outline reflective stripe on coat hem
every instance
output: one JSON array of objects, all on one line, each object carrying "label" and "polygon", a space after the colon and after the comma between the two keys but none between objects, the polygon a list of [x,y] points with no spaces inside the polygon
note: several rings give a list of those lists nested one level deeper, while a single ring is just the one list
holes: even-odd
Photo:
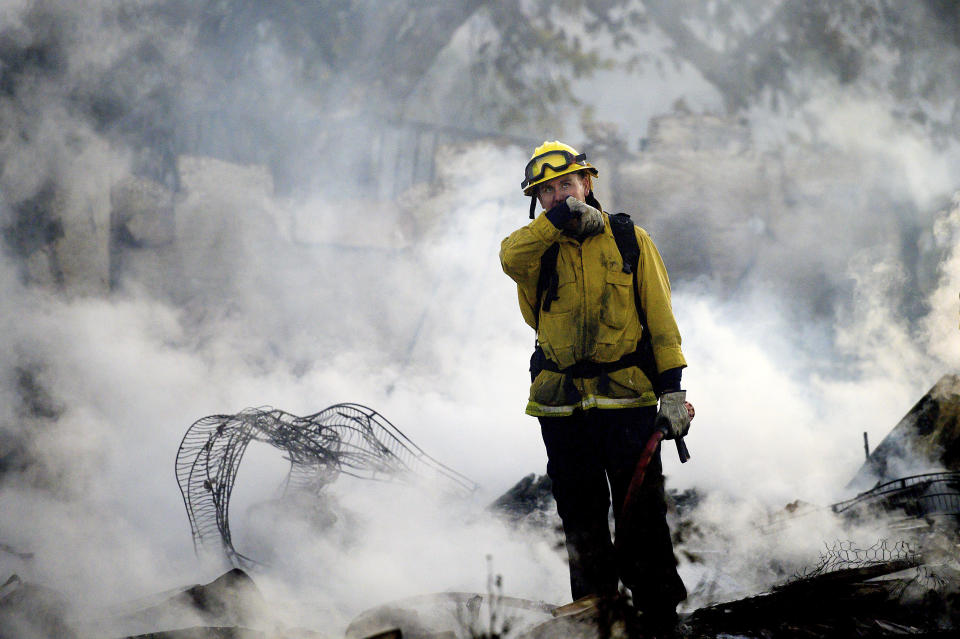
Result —
[{"label": "reflective stripe on coat hem", "polygon": [[587,410],[592,408],[607,409],[631,408],[656,405],[657,401],[654,396],[652,400],[648,397],[616,398],[599,397],[590,395],[576,404],[557,406],[543,405],[529,400],[526,409],[526,414],[538,417],[549,417],[570,416],[576,409]]}]

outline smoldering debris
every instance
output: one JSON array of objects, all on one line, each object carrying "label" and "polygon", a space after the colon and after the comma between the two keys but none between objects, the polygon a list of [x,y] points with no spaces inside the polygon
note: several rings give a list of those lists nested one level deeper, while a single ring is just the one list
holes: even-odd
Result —
[{"label": "smoldering debris", "polygon": [[854,520],[863,520],[885,515],[891,517],[902,526],[921,527],[937,525],[957,530],[960,520],[960,472],[936,472],[909,476],[886,482],[849,500],[832,505],[832,510]]},{"label": "smoldering debris", "polygon": [[[752,522],[758,534],[749,536],[748,544],[759,544],[758,537],[787,539],[790,526],[813,535],[810,516],[833,517],[840,529],[855,532],[871,517],[874,530],[886,530],[891,536],[866,545],[850,540],[828,542],[818,558],[768,557],[762,560],[778,562],[778,581],[738,597],[729,597],[730,589],[717,586],[730,566],[704,570],[705,579],[691,589],[691,599],[700,603],[681,613],[681,636],[701,638],[738,637],[844,637],[945,636],[960,627],[960,570],[956,518],[929,519],[927,511],[902,507],[912,497],[922,502],[924,491],[899,492],[898,511],[891,518],[889,508],[863,508],[852,518],[844,507],[823,508],[797,501]],[[125,611],[89,619],[68,608],[64,595],[11,578],[0,592],[0,620],[8,637],[7,628],[27,628],[37,636],[116,636],[179,639],[186,637],[329,637],[324,628],[290,628],[278,619],[276,602],[268,601],[249,574],[236,568],[209,583],[160,594],[125,605]],[[349,639],[377,637],[512,637],[516,639],[642,637],[647,630],[628,597],[563,606],[503,595],[504,581],[490,569],[488,593],[447,592],[423,595],[377,606],[355,616],[344,631]],[[416,447],[373,410],[353,405],[338,405],[305,419],[278,411],[254,410],[197,421],[188,451],[228,457],[239,463],[244,442],[263,440],[283,449],[291,461],[290,484],[317,485],[322,458],[329,466],[320,479],[331,481],[338,471],[378,476],[416,468]],[[736,522],[724,527],[703,516],[711,497],[699,491],[671,491],[669,499],[677,553],[686,566],[709,566],[717,557],[703,550],[711,544],[729,555],[736,544]],[[557,527],[548,478],[531,473],[488,506],[488,510],[515,525],[556,537]],[[939,392],[949,375],[928,393],[938,398],[938,416],[951,416],[960,398]],[[953,441],[940,429],[939,444],[949,449]],[[903,521],[911,515],[918,525],[904,528]],[[218,438],[233,441],[233,448],[220,446]]]},{"label": "smoldering debris", "polygon": [[889,482],[904,476],[932,470],[960,471],[960,375],[948,374],[942,377],[910,410],[870,454],[866,461],[848,485],[848,488],[862,490],[869,487]]},{"label": "smoldering debris", "polygon": [[493,591],[486,594],[449,592],[424,595],[382,605],[364,612],[352,620],[345,633],[346,639],[366,639],[372,637],[387,637],[389,632],[399,633],[393,636],[415,639],[468,636],[472,637],[521,636],[526,631],[552,618],[557,606],[540,601],[534,601],[504,596],[500,592]]},{"label": "smoldering debris", "polygon": [[125,634],[129,635],[201,626],[214,627],[239,627],[244,628],[259,627],[269,616],[269,608],[261,592],[249,575],[238,569],[234,569],[206,584],[198,584],[184,588],[176,592],[157,595],[148,600],[128,604],[129,611],[105,618],[85,629],[88,634],[98,626],[115,634]]},{"label": "smoldering debris", "polygon": [[852,567],[794,581],[758,596],[716,605],[696,611],[688,620],[693,636],[734,635],[748,637],[786,636],[799,637],[844,637],[945,636],[956,629],[960,620],[958,590],[960,573],[955,570],[935,572],[910,560],[892,560],[862,567]]},{"label": "smoldering debris", "polygon": [[[710,497],[697,491],[669,492],[675,549],[683,565],[702,568],[700,583],[692,584],[690,600],[698,603],[683,615],[683,636],[696,637],[844,637],[946,636],[960,627],[960,564],[956,559],[960,543],[960,472],[944,462],[960,443],[956,429],[960,401],[955,374],[942,377],[894,428],[856,476],[860,479],[868,470],[910,467],[921,474],[887,480],[845,501],[823,507],[797,500],[778,511],[756,511],[749,518],[755,564],[766,565],[766,578],[777,580],[752,593],[730,597],[746,584],[756,583],[760,572],[749,574],[742,556],[725,563],[722,558],[738,545],[735,521],[717,522],[698,509],[709,505]],[[579,637],[642,636],[643,628],[627,602],[585,604],[573,613],[570,608],[554,610],[558,617],[517,636],[528,637]],[[818,559],[794,557],[776,543],[763,549],[762,539],[780,536],[784,541],[792,534],[816,534],[824,526],[813,523],[815,518],[829,522],[828,529],[853,536],[875,533],[889,535],[867,544],[849,539],[825,540]],[[519,482],[491,506],[515,522],[531,523],[530,513],[553,506],[538,498],[547,480],[530,475]]]},{"label": "smoldering debris", "polygon": [[290,628],[279,622],[273,612],[276,604],[267,601],[251,576],[240,569],[232,569],[206,584],[197,584],[125,604],[125,609],[94,620],[86,620],[76,623],[77,637],[113,637],[163,639],[216,639],[229,638],[256,639],[321,639],[332,635],[299,628]]},{"label": "smoldering debris", "polygon": [[[960,565],[956,560],[960,530],[960,473],[945,470],[944,460],[959,443],[956,427],[960,401],[955,374],[942,377],[895,427],[865,463],[851,486],[876,469],[908,468],[920,474],[888,479],[853,497],[826,508],[795,502],[771,520],[770,529],[783,536],[787,525],[813,531],[809,517],[836,517],[836,530],[862,536],[867,531],[888,536],[870,545],[849,540],[828,542],[818,561],[794,572],[762,594],[713,603],[694,611],[688,622],[706,637],[720,632],[745,636],[880,637],[913,634],[936,636],[954,631],[960,619],[957,596],[960,591]],[[691,523],[701,544],[705,537],[695,516]],[[698,587],[701,595],[712,587],[709,580]],[[784,557],[780,575],[788,569],[791,559]],[[722,529],[711,528],[707,534],[726,535]],[[684,543],[679,543],[677,552],[684,553]]]},{"label": "smoldering debris", "polygon": [[532,473],[523,478],[489,505],[488,510],[503,517],[512,524],[517,525],[523,524],[537,526],[542,526],[546,524],[546,520],[555,509],[552,493],[552,483],[549,476]]},{"label": "smoldering debris", "polygon": [[[705,607],[682,616],[677,636],[701,639],[734,636],[751,639],[775,636],[834,638],[855,637],[946,636],[960,625],[960,570],[947,565],[922,563],[924,558],[907,546],[882,544],[864,551],[840,544],[832,555],[833,564],[758,595]],[[68,626],[59,600],[41,587],[20,587],[16,598],[5,592],[0,600],[0,637],[40,636],[76,637],[115,636],[166,639],[238,637],[289,639],[332,637],[321,630],[285,627],[271,612],[276,607],[265,599],[250,576],[237,568],[209,583],[155,596],[153,600],[129,605],[130,611]],[[486,594],[448,592],[418,596],[378,606],[358,615],[345,630],[346,639],[400,638],[427,639],[470,637],[512,637],[516,639],[647,637],[643,617],[638,617],[629,599],[593,600],[562,606],[504,596],[494,589]],[[34,634],[6,634],[11,618],[21,622],[29,612]]]},{"label": "smoldering debris", "polygon": [[[774,637],[846,638],[853,637],[946,636],[960,625],[960,571],[953,567],[925,564],[923,558],[908,545],[879,543],[872,548],[858,549],[849,544],[837,544],[810,574],[799,576],[762,594],[709,606],[684,615],[673,636],[702,639],[736,636],[748,639]],[[627,595],[612,599],[589,598],[560,607],[537,602],[459,593],[443,593],[384,605],[359,615],[347,630],[348,639],[371,639],[375,637],[414,637],[420,639],[444,637],[513,637],[517,639],[597,639],[650,637],[649,630]],[[494,632],[486,633],[473,629],[462,613],[473,605],[474,618],[497,619],[496,614],[504,615],[511,622],[491,623]]]},{"label": "smoldering debris", "polygon": [[871,523],[895,537],[864,547],[851,541],[833,542],[820,556],[819,562],[763,594],[700,608],[688,619],[691,626],[706,637],[721,632],[745,636],[880,637],[905,635],[946,636],[960,627],[960,565],[956,561],[960,531],[960,472],[929,472],[893,479],[883,473],[898,467],[922,471],[944,470],[945,462],[960,443],[957,431],[957,416],[960,406],[957,375],[944,375],[875,449],[849,486],[861,484],[866,476],[888,479],[846,501],[830,507],[851,529]]},{"label": "smoldering debris", "polygon": [[29,639],[45,637],[61,637],[65,639],[73,639],[77,636],[68,622],[70,608],[66,598],[63,594],[43,586],[22,580],[17,574],[10,576],[0,588],[0,636],[4,639],[12,639],[16,638]]}]

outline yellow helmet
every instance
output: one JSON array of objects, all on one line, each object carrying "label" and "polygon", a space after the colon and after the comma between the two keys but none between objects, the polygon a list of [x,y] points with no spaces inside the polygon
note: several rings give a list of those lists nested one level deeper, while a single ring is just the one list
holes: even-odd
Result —
[{"label": "yellow helmet", "polygon": [[562,175],[574,172],[586,170],[595,178],[598,174],[598,170],[586,161],[586,155],[578,153],[574,148],[559,141],[546,141],[535,149],[530,160],[525,167],[524,179],[521,185],[524,195],[533,196],[537,185]]}]

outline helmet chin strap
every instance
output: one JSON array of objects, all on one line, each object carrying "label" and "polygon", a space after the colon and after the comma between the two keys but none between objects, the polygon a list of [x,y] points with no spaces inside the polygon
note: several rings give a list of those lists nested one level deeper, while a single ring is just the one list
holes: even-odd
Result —
[{"label": "helmet chin strap", "polygon": [[529,213],[529,218],[534,220],[535,216],[535,211],[537,203],[537,197],[535,193],[530,196],[531,198]]},{"label": "helmet chin strap", "polygon": [[585,196],[584,201],[588,205],[592,206],[598,210],[603,210],[599,202],[595,197],[591,189],[591,192]]}]

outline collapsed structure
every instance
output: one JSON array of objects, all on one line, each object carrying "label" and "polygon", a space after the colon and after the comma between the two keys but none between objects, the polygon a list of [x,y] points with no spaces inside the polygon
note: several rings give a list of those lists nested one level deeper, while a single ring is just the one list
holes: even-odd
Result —
[{"label": "collapsed structure", "polygon": [[879,511],[898,514],[904,520],[921,520],[953,530],[960,530],[960,375],[948,374],[942,377],[911,409],[872,452],[867,451],[867,459],[847,487],[861,492],[854,497],[831,506],[834,512],[857,517],[869,516]]},{"label": "collapsed structure", "polygon": [[190,524],[195,551],[216,542],[234,567],[249,568],[257,564],[256,560],[237,551],[233,545],[229,522],[229,502],[241,460],[251,440],[266,443],[281,451],[291,463],[284,485],[284,494],[303,491],[317,494],[341,474],[368,480],[390,480],[416,477],[440,481],[453,488],[468,491],[476,488],[472,481],[428,455],[375,410],[358,404],[340,403],[314,414],[301,417],[273,408],[249,408],[232,415],[212,415],[197,420],[186,432],[176,456],[176,472]]},{"label": "collapsed structure", "polygon": [[[730,600],[715,600],[683,617],[690,637],[846,637],[954,636],[960,625],[960,567],[956,564],[957,527],[940,526],[940,534],[909,541],[882,540],[866,548],[849,541],[833,543],[814,565],[764,592]],[[234,415],[213,415],[196,421],[186,433],[177,458],[177,471],[196,546],[217,540],[232,564],[256,563],[233,548],[228,523],[229,498],[243,453],[251,441],[265,442],[282,451],[291,462],[286,488],[318,491],[342,473],[366,479],[392,479],[410,475],[434,477],[457,489],[473,488],[471,481],[428,456],[375,410],[354,404],[339,404],[303,418],[275,409],[248,409]],[[637,618],[621,600],[589,607],[559,606],[502,596],[499,583],[487,593],[438,593],[392,602],[359,614],[345,631],[346,639],[399,637],[512,636],[518,639],[629,637],[644,634]],[[213,582],[161,595],[129,612],[103,619],[69,620],[53,594],[13,577],[0,589],[0,623],[30,619],[30,628],[43,628],[49,636],[79,636],[69,624],[77,623],[84,636],[143,636],[144,629],[179,628],[148,635],[158,637],[211,637],[268,625],[275,637],[320,636],[312,631],[284,628],[249,576],[234,569]],[[870,455],[864,468],[910,469],[914,472],[940,470],[906,477],[872,474],[868,490],[830,508],[836,514],[869,517],[901,510],[900,521],[955,523],[960,510],[938,496],[957,491],[960,468],[944,462],[944,451],[952,450],[955,438],[950,435],[960,413],[960,375],[942,377]],[[528,476],[491,506],[517,524],[543,523],[529,513],[552,508],[544,479]],[[902,451],[907,446],[927,452],[903,467]]]}]

